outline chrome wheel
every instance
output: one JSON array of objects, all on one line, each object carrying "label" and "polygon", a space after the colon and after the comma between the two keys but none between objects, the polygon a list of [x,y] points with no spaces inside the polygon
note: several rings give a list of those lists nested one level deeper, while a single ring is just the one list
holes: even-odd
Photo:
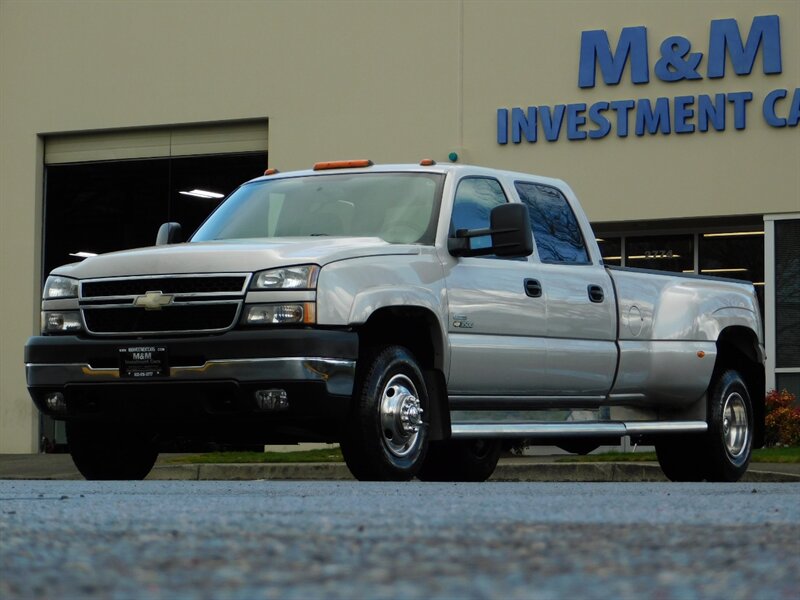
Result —
[{"label": "chrome wheel", "polygon": [[736,482],[745,474],[750,461],[755,428],[753,406],[749,392],[744,380],[738,371],[731,369],[721,373],[716,379],[710,390],[708,412],[708,430],[702,445],[705,456],[702,467],[703,478],[712,481]]},{"label": "chrome wheel", "polygon": [[341,441],[342,452],[347,466],[356,478],[363,481],[407,481],[417,474],[422,466],[428,451],[428,431],[429,397],[425,379],[414,357],[407,348],[397,345],[363,349],[360,360],[366,366],[359,376],[353,404],[353,411],[347,421]]},{"label": "chrome wheel", "polygon": [[740,456],[746,451],[749,446],[749,441],[750,433],[746,402],[738,392],[732,392],[726,397],[722,412],[722,434],[726,450],[731,457],[736,458]]},{"label": "chrome wheel", "polygon": [[388,381],[381,394],[380,407],[380,419],[383,442],[387,451],[396,457],[403,458],[415,452],[420,436],[420,430],[423,425],[422,416],[423,411],[417,390],[410,378],[403,374],[396,374]]}]

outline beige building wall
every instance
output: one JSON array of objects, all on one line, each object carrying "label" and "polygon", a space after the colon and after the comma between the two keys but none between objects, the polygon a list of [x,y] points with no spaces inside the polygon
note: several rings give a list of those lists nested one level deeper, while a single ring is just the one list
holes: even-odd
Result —
[{"label": "beige building wall", "polygon": [[[800,203],[800,128],[775,129],[766,124],[760,110],[764,97],[775,88],[800,88],[800,2],[649,1],[645,2],[574,0],[567,2],[465,2],[464,139],[468,157],[493,166],[545,173],[569,181],[592,221],[613,221],[797,211]],[[615,100],[726,93],[752,90],[754,99],[747,108],[747,129],[735,131],[729,117],[725,132],[635,136],[632,130],[626,139],[611,134],[599,140],[569,141],[562,130],[559,141],[495,145],[494,111],[500,107],[520,107]],[[714,19],[735,18],[746,37],[754,16],[780,15],[783,73],[778,75],[763,75],[760,54],[749,76],[734,75],[729,60],[724,79],[706,79],[710,22]],[[605,29],[614,46],[622,28],[639,25],[647,27],[651,76],[648,84],[633,85],[627,70],[618,86],[606,86],[598,73],[595,88],[578,88],[580,35],[583,30]],[[675,35],[686,36],[692,43],[691,51],[705,54],[698,69],[704,80],[663,83],[653,73],[662,40]]]},{"label": "beige building wall", "polygon": [[[411,162],[427,156],[444,162],[453,150],[464,161],[566,178],[582,199],[592,221],[607,221],[796,212],[800,201],[800,138],[797,128],[773,129],[764,123],[759,104],[770,89],[800,87],[800,3],[791,0],[751,2],[476,1],[325,1],[289,2],[244,0],[183,2],[0,0],[0,315],[0,453],[36,450],[37,417],[25,389],[23,362],[24,340],[38,330],[44,139],[50,134],[263,118],[269,119],[269,165],[285,170],[308,167],[316,160],[367,157],[377,162]],[[783,74],[764,76],[758,60],[750,76],[666,84],[653,77],[648,85],[631,85],[626,72],[620,85],[580,89],[577,84],[580,31],[605,28],[614,43],[622,26],[644,25],[648,29],[651,72],[662,40],[672,34],[689,37],[693,51],[707,52],[710,19],[736,18],[745,32],[754,16],[770,14],[781,17]],[[507,107],[739,91],[753,91],[746,130],[715,133],[568,141],[563,131],[560,141],[497,145],[496,109]]]}]

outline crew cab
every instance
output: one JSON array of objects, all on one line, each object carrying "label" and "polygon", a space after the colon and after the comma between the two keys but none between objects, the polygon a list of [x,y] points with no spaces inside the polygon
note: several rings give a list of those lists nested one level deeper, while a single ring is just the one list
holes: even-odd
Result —
[{"label": "crew cab", "polygon": [[605,266],[587,218],[572,190],[564,181],[530,174],[425,160],[415,165],[373,165],[369,160],[319,163],[306,172],[268,173],[237,188],[183,244],[178,223],[163,224],[154,247],[110,253],[54,269],[43,288],[41,335],[30,338],[24,350],[28,389],[39,411],[66,422],[69,449],[80,472],[89,479],[145,478],[165,444],[181,440],[268,444],[314,441],[339,442],[351,473],[360,480],[486,480],[494,470],[504,443],[518,439],[583,452],[626,437],[655,446],[663,470],[671,480],[737,481],[746,471],[752,450],[764,441],[764,335],[756,295],[749,283],[708,277]]}]

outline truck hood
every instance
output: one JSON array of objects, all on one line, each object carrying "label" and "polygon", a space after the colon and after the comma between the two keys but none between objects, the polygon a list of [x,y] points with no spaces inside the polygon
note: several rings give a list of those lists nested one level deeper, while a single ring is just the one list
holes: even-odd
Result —
[{"label": "truck hood", "polygon": [[420,253],[419,246],[390,244],[379,238],[311,238],[309,237],[254,240],[224,240],[208,242],[188,243],[136,249],[110,253],[88,258],[81,262],[58,267],[51,273],[82,279],[109,277],[187,273],[252,272],[278,267],[313,263],[322,266],[328,263],[360,257],[387,255],[407,255]]}]

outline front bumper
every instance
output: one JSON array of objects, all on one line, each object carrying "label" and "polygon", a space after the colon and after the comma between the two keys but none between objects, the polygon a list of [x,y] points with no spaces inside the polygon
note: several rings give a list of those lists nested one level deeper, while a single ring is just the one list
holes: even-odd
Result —
[{"label": "front bumper", "polygon": [[[275,387],[291,388],[296,399],[291,412],[314,416],[328,399],[349,399],[353,392],[358,344],[357,334],[347,331],[307,329],[234,331],[218,335],[149,339],[123,338],[109,339],[83,338],[75,336],[39,336],[30,338],[25,347],[26,378],[30,394],[39,409],[56,418],[83,416],[89,404],[97,408],[105,408],[119,402],[119,398],[130,398],[125,404],[152,405],[152,398],[159,397],[159,407],[198,404],[206,405],[205,413],[215,413],[214,406],[233,405],[244,411],[254,409],[253,395],[256,389]],[[169,364],[167,375],[142,381],[121,376],[119,349],[146,344],[167,348]],[[68,409],[67,413],[54,413],[47,408],[44,398],[56,390],[66,395]]]}]

